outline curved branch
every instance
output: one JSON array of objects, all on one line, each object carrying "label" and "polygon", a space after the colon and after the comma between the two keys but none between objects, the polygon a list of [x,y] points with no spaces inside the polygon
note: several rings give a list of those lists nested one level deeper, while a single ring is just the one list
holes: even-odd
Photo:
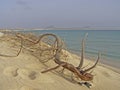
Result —
[{"label": "curved branch", "polygon": [[7,57],[17,57],[20,53],[22,51],[22,47],[23,41],[21,37],[20,40],[21,38],[21,43],[20,48],[17,54],[12,56],[13,55],[10,55],[0,54],[0,56]]},{"label": "curved branch", "polygon": [[81,58],[79,66],[77,68],[80,70],[83,65],[85,54],[84,56],[85,52],[85,42],[88,35],[88,34],[87,32],[82,40],[82,47],[81,54]]},{"label": "curved branch", "polygon": [[98,58],[95,63],[94,65],[89,68],[84,70],[83,73],[85,73],[96,67],[97,64],[99,60],[101,55],[99,51],[98,56]]}]

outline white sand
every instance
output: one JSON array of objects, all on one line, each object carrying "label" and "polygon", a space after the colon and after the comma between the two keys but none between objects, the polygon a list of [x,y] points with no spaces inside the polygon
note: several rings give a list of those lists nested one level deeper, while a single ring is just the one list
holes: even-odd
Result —
[{"label": "white sand", "polygon": [[[71,82],[69,77],[68,75],[64,75],[64,77],[62,74],[55,72],[61,70],[59,69],[55,70],[51,72],[49,72],[42,74],[41,71],[46,69],[47,67],[42,63],[34,56],[29,53],[22,51],[19,56],[15,57],[4,57],[0,56],[0,90],[88,90],[90,89],[85,86],[81,86],[75,83]],[[93,86],[92,85],[91,90],[119,90],[120,88],[120,74],[115,72],[112,70],[108,68],[104,67],[100,65],[97,65],[93,72],[94,76],[94,80],[91,82]],[[0,39],[0,53],[5,54],[11,55],[15,54],[15,51],[11,48],[10,47],[11,41],[5,41]],[[78,57],[67,52],[66,53],[64,53],[68,55],[67,59],[69,59],[69,62],[75,65],[78,65],[79,61],[79,57]],[[52,60],[47,63],[46,63],[49,67],[53,67],[56,66]],[[67,70],[66,69],[64,74],[66,74]],[[94,64],[93,63],[92,61],[90,65]],[[88,63],[87,59],[86,62],[87,63]]]},{"label": "white sand", "polygon": [[4,33],[0,32],[0,37],[4,36]]}]

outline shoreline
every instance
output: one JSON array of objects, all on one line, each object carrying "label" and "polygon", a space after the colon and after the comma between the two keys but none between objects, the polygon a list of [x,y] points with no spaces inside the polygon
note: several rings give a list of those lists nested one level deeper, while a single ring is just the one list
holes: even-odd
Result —
[{"label": "shoreline", "polygon": [[[117,73],[119,73],[120,74],[120,66],[118,65],[116,66],[116,65],[114,61],[108,61],[108,60],[101,59],[98,65],[109,69]],[[91,59],[86,57],[85,59],[90,60],[90,61],[95,62],[95,60],[92,60]],[[103,60],[104,60],[104,61]],[[118,63],[117,64],[118,64]]]},{"label": "shoreline", "polygon": [[[120,61],[116,61],[118,60],[114,61],[111,59],[106,59],[102,58],[102,55],[101,57],[101,61],[100,59],[99,63],[104,66],[106,65],[106,67],[110,69],[111,68],[112,69],[113,67],[113,70],[119,73],[120,73],[120,69],[119,71],[120,67],[120,64],[119,66]],[[85,59],[89,60],[93,62],[96,60],[97,56],[98,55],[89,55],[88,53],[88,57],[86,53]],[[73,50],[70,50],[70,53],[77,55],[79,58],[80,56],[81,53],[79,54],[80,53]],[[93,61],[93,59],[94,59],[94,60]]]},{"label": "shoreline", "polygon": [[99,66],[101,66],[109,69],[112,70],[112,71],[117,73],[120,74],[120,70],[117,68],[106,64],[100,63],[99,62]]},{"label": "shoreline", "polygon": [[13,29],[15,28],[11,29],[6,28],[8,29],[0,29],[0,31],[6,31],[4,30],[8,31],[11,30],[12,31],[16,30],[14,31],[20,31],[25,30],[23,31],[36,30],[38,31],[41,30],[39,31],[44,30],[120,30],[120,26],[119,28],[114,29],[116,28],[17,28]]}]

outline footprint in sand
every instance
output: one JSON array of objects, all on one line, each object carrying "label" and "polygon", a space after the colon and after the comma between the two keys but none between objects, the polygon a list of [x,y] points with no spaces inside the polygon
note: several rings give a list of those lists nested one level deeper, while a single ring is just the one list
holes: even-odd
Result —
[{"label": "footprint in sand", "polygon": [[110,77],[112,76],[108,73],[110,72],[105,71],[100,72],[103,74],[101,75],[104,75],[106,77]]},{"label": "footprint in sand", "polygon": [[18,74],[22,79],[31,80],[36,80],[36,82],[41,83],[54,83],[54,79],[52,78],[48,75],[37,72],[26,69],[20,69],[18,70]]},{"label": "footprint in sand", "polygon": [[11,90],[41,90],[39,89],[26,86],[22,86],[22,87],[18,89],[19,88],[13,89],[8,89]]},{"label": "footprint in sand", "polygon": [[3,72],[5,74],[3,75],[14,77],[18,76],[17,70],[18,72],[19,68],[12,66],[10,67],[5,68]]},{"label": "footprint in sand", "polygon": [[28,79],[32,80],[36,79],[37,75],[38,74],[34,71],[32,71],[25,69],[19,69],[18,72],[19,76],[23,78],[24,79]]},{"label": "footprint in sand", "polygon": [[21,79],[30,80],[36,80],[36,82],[41,83],[54,83],[54,79],[48,75],[37,72],[33,70],[33,71],[28,69],[20,68],[13,66],[5,68],[3,72],[5,74],[3,75],[14,77],[21,77]]},{"label": "footprint in sand", "polygon": [[41,89],[36,89],[31,87],[25,86],[24,86],[19,89],[21,90],[39,90]]}]

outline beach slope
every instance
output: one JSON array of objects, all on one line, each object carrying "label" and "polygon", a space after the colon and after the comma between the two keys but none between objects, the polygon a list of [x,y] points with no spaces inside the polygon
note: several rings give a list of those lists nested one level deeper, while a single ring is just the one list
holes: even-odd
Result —
[{"label": "beach slope", "polygon": [[[67,73],[66,74],[67,70],[65,70],[64,74],[60,73],[61,68],[54,70],[50,72],[44,73],[42,73],[40,72],[48,68],[56,66],[56,64],[51,60],[45,64],[44,64],[41,62],[40,62],[39,58],[33,55],[26,50],[22,50],[22,52],[16,57],[12,57],[0,56],[0,90],[89,90],[89,88],[84,85],[82,85],[82,86],[71,80],[70,76],[71,75]],[[98,64],[94,71],[93,70],[94,80],[91,82],[90,82],[92,85],[91,90],[119,90],[120,88],[120,74],[116,72],[115,72],[111,69],[104,67],[103,66]],[[17,51],[20,47],[15,47],[13,44],[14,40],[10,38],[6,38],[6,36],[1,36],[0,39],[0,54],[11,55],[15,55]],[[65,53],[67,54],[67,58],[71,64],[78,65],[79,61],[79,57],[66,51]],[[88,63],[89,61],[90,60],[85,60],[85,63]],[[90,66],[91,65],[95,62],[90,62]],[[17,45],[19,46],[19,42]],[[12,40],[12,44],[11,42]],[[79,82],[81,82],[80,80]]]}]

